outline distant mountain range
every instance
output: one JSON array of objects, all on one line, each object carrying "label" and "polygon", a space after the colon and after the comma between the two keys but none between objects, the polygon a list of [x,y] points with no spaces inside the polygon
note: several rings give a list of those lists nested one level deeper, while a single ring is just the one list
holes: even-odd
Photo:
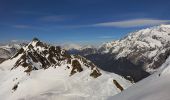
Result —
[{"label": "distant mountain range", "polygon": [[79,54],[85,57],[90,60],[102,69],[106,71],[113,72],[123,76],[128,79],[129,79],[130,76],[134,81],[138,81],[146,77],[157,70],[165,61],[170,54],[170,25],[159,25],[161,26],[157,26],[140,30],[135,32],[129,33],[129,35],[119,40],[114,41],[106,43],[99,48],[100,49],[92,48],[87,48],[79,50],[75,50],[73,49],[69,50],[70,53],[75,54]]}]

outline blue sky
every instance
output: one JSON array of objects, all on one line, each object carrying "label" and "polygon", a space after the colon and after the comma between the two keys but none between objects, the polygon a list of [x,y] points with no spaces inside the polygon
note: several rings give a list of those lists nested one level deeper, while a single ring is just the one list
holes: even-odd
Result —
[{"label": "blue sky", "polygon": [[170,23],[170,0],[0,0],[0,42],[14,40],[30,40],[34,37],[37,37],[44,41],[50,42],[67,43],[93,44],[96,44],[117,39],[118,39],[124,36],[129,32],[135,31],[139,29],[151,26],[162,24],[166,24]]}]

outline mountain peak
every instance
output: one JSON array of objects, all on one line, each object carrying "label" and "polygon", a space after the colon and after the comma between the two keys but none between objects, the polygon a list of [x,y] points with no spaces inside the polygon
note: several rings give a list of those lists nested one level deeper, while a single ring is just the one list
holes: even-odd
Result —
[{"label": "mountain peak", "polygon": [[46,69],[50,67],[54,67],[55,68],[60,67],[62,66],[64,70],[70,71],[70,76],[78,72],[81,72],[85,70],[90,70],[89,76],[96,78],[100,76],[101,75],[100,71],[93,63],[86,59],[78,55],[71,55],[65,50],[58,46],[54,46],[48,45],[35,39],[37,41],[33,41],[30,43],[25,47],[20,50],[19,51],[12,59],[14,58],[18,58],[14,65],[12,69],[15,69],[19,67],[23,67],[26,69],[23,71],[29,73],[33,71],[33,70]]},{"label": "mountain peak", "polygon": [[31,40],[34,41],[41,41],[36,37],[35,37]]}]

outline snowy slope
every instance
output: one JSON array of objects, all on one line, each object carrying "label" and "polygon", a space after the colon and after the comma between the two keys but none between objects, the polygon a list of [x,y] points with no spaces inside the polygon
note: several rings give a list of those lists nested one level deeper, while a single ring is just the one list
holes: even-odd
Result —
[{"label": "snowy slope", "polygon": [[[170,25],[159,25],[161,26],[157,26],[140,30],[136,32],[131,33],[126,37],[120,40],[119,40],[104,44],[101,48],[102,52],[104,53],[108,53],[116,54],[116,59],[122,58],[123,57],[127,57],[128,59],[132,59],[135,55],[136,59],[134,60],[130,60],[135,63],[140,63],[145,62],[144,68],[149,72],[153,72],[156,68],[162,64],[160,64],[154,65],[162,54],[170,50]],[[140,61],[142,62],[139,62]]]},{"label": "snowy slope", "polygon": [[131,87],[119,94],[113,97],[109,97],[108,100],[170,100],[170,94],[169,96],[170,90],[170,79],[169,81],[170,77],[170,56],[166,61],[159,69],[159,71],[147,78],[138,83],[137,83]]},{"label": "snowy slope", "polygon": [[[116,54],[115,58],[118,59],[126,57],[128,59],[133,63],[138,64],[144,64],[143,67],[146,71],[151,72],[157,71],[156,70],[166,59],[167,58],[166,55],[170,55],[170,25],[159,25],[161,26],[157,26],[140,30],[136,32],[131,33],[126,37],[120,40],[115,41],[104,44],[100,49],[101,49],[101,52],[106,53]],[[132,58],[136,57],[135,58],[135,59]],[[160,59],[161,58],[163,59]]]},{"label": "snowy slope", "polygon": [[105,99],[109,96],[112,96],[120,92],[128,87],[132,85],[132,83],[126,80],[120,76],[113,73],[108,73],[103,71],[96,67],[93,63],[86,59],[80,56],[76,55],[70,55],[64,50],[58,47],[51,46],[47,44],[41,42],[37,39],[34,39],[33,41],[19,50],[11,59],[7,60],[0,65],[0,99],[5,100],[63,100],[78,100],[82,99],[87,100],[91,99],[92,100],[101,100]]}]

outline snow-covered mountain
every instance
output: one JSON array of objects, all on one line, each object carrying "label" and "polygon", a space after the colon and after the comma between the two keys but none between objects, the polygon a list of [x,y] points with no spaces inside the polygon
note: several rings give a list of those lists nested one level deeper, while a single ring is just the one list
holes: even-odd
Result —
[{"label": "snow-covered mountain", "polygon": [[88,55],[84,55],[83,51],[79,49],[79,52],[75,52],[85,57],[90,60],[102,69],[108,71],[116,73],[123,76],[128,79],[129,77],[133,77],[134,81],[138,81],[146,77],[156,71],[165,61],[170,54],[170,25],[159,25],[161,26],[157,26],[140,30],[135,32],[130,33],[129,35],[119,40],[114,41],[106,43],[99,48],[99,49],[94,52],[90,52],[95,49],[88,50],[88,48],[86,51]]},{"label": "snow-covered mountain", "polygon": [[126,37],[120,40],[119,40],[104,44],[100,49],[101,49],[101,52],[106,53],[116,54],[115,59],[118,59],[126,57],[128,59],[133,63],[138,64],[142,64],[144,69],[149,72],[153,72],[163,63],[164,63],[167,58],[170,54],[170,25],[159,25],[161,26],[157,26],[140,30],[136,32],[131,33]]},{"label": "snow-covered mountain", "polygon": [[108,97],[108,99],[106,100],[169,100],[170,98],[169,91],[170,93],[170,85],[169,87],[170,81],[170,55],[169,57],[163,65],[159,68],[157,72],[145,79],[137,83],[131,87],[117,95],[112,97]]},{"label": "snow-covered mountain", "polygon": [[4,44],[0,46],[0,63],[1,63],[5,60],[10,58],[11,57],[20,49],[22,45],[20,44],[15,44],[9,43],[11,44]]},{"label": "snow-covered mountain", "polygon": [[94,100],[101,100],[107,98],[108,96],[112,96],[120,92],[133,84],[131,82],[116,74],[103,71],[98,68],[90,61],[85,58],[78,55],[71,55],[67,53],[67,51],[57,46],[53,46],[43,43],[36,38],[34,38],[32,42],[25,46],[20,49],[14,56],[0,64],[0,99],[7,100],[52,100],[73,100],[77,99]]}]

